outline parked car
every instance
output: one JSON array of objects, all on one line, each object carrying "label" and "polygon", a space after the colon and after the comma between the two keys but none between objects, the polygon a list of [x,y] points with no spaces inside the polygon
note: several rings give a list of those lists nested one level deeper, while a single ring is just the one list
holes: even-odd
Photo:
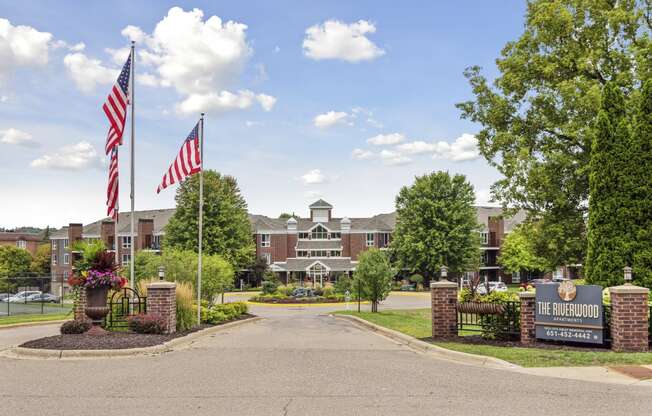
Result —
[{"label": "parked car", "polygon": [[538,285],[545,284],[550,284],[554,283],[552,280],[548,279],[534,279],[527,283],[535,287]]},{"label": "parked car", "polygon": [[566,280],[571,280],[567,278],[566,278],[562,275],[555,275],[557,276],[553,276],[552,281],[555,282],[562,282]]},{"label": "parked car", "polygon": [[12,294],[8,293],[0,293],[0,301],[3,301],[8,298],[12,296]]},{"label": "parked car", "polygon": [[26,302],[28,297],[32,295],[41,294],[43,293],[40,291],[21,291],[3,301],[8,302],[14,303],[21,302]]},{"label": "parked car", "polygon": [[41,294],[36,294],[28,296],[26,300],[28,302],[35,302],[54,303],[58,303],[59,301],[59,297],[49,293],[43,293]]},{"label": "parked car", "polygon": [[310,288],[308,288],[298,287],[293,290],[292,296],[296,298],[301,297],[314,297],[314,290]]},{"label": "parked car", "polygon": [[[489,283],[488,281],[489,288],[489,292],[506,292],[508,289],[505,283],[503,282],[494,281],[490,281]],[[476,290],[478,294],[482,295],[486,295],[487,293],[487,286],[483,283],[481,283],[477,288]]]},{"label": "parked car", "polygon": [[405,284],[400,287],[400,291],[416,291],[416,285],[410,284]]}]

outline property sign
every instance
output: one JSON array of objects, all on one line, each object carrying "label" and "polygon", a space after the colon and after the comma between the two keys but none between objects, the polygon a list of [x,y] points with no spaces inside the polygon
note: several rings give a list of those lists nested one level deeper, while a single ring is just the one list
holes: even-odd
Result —
[{"label": "property sign", "polygon": [[540,339],[562,341],[599,344],[603,343],[603,320],[602,287],[595,285],[583,285],[577,286],[571,281],[565,281],[559,284],[541,284],[536,287],[535,323],[536,329],[536,337]]}]

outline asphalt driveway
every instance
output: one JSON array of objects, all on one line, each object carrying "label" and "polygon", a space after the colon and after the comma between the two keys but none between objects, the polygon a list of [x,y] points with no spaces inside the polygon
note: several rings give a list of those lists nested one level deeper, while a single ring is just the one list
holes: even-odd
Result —
[{"label": "asphalt driveway", "polygon": [[529,414],[590,415],[648,415],[652,406],[652,390],[648,388],[583,382],[549,378],[469,366],[440,360],[413,351],[342,320],[308,311],[274,316],[201,338],[186,349],[161,355],[131,358],[70,361],[48,361],[0,359],[0,373],[7,375],[0,386],[0,399],[9,415],[29,415],[46,413],[50,415],[113,415],[117,414],[160,415],[517,415]]}]

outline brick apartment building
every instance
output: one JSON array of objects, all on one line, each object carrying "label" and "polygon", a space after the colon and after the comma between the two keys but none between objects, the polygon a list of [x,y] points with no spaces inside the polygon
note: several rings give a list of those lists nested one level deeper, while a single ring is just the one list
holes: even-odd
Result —
[{"label": "brick apartment building", "polygon": [[[396,213],[379,214],[364,218],[334,217],[332,205],[321,199],[309,206],[309,217],[271,218],[266,216],[250,214],[252,236],[256,246],[256,256],[265,258],[271,270],[278,274],[282,281],[300,280],[321,283],[335,280],[339,274],[355,271],[359,254],[372,247],[386,249],[391,241],[396,222]],[[500,249],[506,235],[526,217],[522,211],[510,218],[503,218],[501,208],[478,206],[477,211],[478,221],[481,225],[482,264],[478,272],[467,272],[467,278],[477,273],[489,280],[518,281],[519,275],[513,277],[503,272],[497,262]],[[71,272],[71,244],[82,239],[101,239],[111,250],[115,250],[114,231],[115,223],[110,219],[103,219],[87,225],[72,223],[51,235],[53,288],[55,294],[58,282],[65,281]],[[130,213],[120,213],[117,248],[120,262],[125,267],[130,261],[130,246],[134,243],[136,251],[145,250],[160,252],[160,244],[167,223],[173,214],[175,209],[135,211],[136,230],[133,243],[129,237],[130,223]]]},{"label": "brick apartment building", "polygon": [[0,232],[0,245],[5,246],[14,246],[29,251],[32,256],[35,255],[38,247],[43,241],[43,235],[39,233],[28,233],[20,232],[6,231],[4,232]]}]

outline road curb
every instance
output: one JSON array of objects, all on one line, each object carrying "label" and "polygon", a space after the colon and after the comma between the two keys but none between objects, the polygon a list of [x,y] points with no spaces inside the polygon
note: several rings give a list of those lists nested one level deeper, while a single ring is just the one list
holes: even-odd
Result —
[{"label": "road curb", "polygon": [[[298,307],[302,306],[311,307],[317,307],[340,306],[346,306],[347,302],[341,302],[319,303],[273,303],[249,301],[246,301],[246,303],[251,305],[258,306],[284,307]],[[371,303],[368,301],[362,301],[361,304],[364,305]],[[357,305],[357,302],[349,302],[348,305]]]},{"label": "road curb", "polygon": [[497,358],[478,355],[456,351],[446,349],[442,347],[428,343],[394,330],[386,328],[357,317],[350,315],[330,315],[337,318],[347,320],[360,325],[372,331],[385,336],[394,340],[401,344],[420,351],[430,353],[439,357],[445,359],[468,365],[478,366],[501,369],[520,370],[522,367]]},{"label": "road curb", "polygon": [[185,336],[173,339],[162,344],[149,347],[145,347],[125,349],[91,350],[52,350],[18,347],[14,347],[0,352],[0,356],[17,359],[39,359],[43,360],[60,359],[86,359],[90,358],[94,359],[128,357],[159,354],[181,349],[188,346],[198,338],[248,323],[264,319],[260,317],[252,317],[245,319],[239,320],[193,332]]},{"label": "road curb", "polygon": [[12,329],[25,327],[40,326],[54,324],[61,324],[71,319],[62,319],[64,320],[41,321],[30,322],[11,324],[4,325],[0,325],[0,331],[6,329]]}]

